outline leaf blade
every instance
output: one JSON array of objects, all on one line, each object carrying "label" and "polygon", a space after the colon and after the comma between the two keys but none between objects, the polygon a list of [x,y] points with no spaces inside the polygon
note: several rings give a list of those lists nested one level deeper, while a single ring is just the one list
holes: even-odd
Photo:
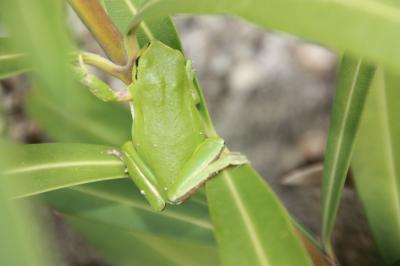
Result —
[{"label": "leaf blade", "polygon": [[[217,255],[214,248],[207,245],[195,243],[147,234],[140,233],[133,230],[122,229],[111,225],[71,216],[65,216],[67,222],[73,226],[79,232],[112,263],[123,266],[140,265],[146,266],[159,265],[173,266],[180,265],[184,266],[189,265],[199,266],[206,265],[219,265]],[[123,243],[117,247],[112,243]],[[113,234],[108,234],[111,230]],[[141,242],[141,246],[136,244]]]},{"label": "leaf blade", "polygon": [[337,211],[347,172],[349,168],[352,153],[354,146],[354,142],[365,100],[374,69],[368,62],[364,62],[362,58],[352,59],[354,58],[344,55],[339,72],[337,90],[334,100],[326,149],[326,157],[324,161],[324,165],[322,191],[322,235],[323,243],[328,252],[331,252],[331,247],[330,240],[333,229]]},{"label": "leaf blade", "polygon": [[[296,235],[294,228],[285,210],[276,197],[256,173],[247,165],[242,167],[226,170],[218,176],[207,182],[207,194],[211,216],[215,228],[217,241],[219,246],[222,264],[225,265],[312,265],[310,259]],[[285,256],[288,252],[292,256]]]},{"label": "leaf blade", "polygon": [[[397,49],[400,45],[400,41],[392,37],[400,35],[400,9],[396,6],[383,1],[369,0],[365,1],[353,0],[348,1],[336,0],[331,1],[317,0],[302,0],[298,1],[288,0],[271,0],[267,1],[259,0],[240,0],[235,2],[224,0],[215,1],[211,0],[196,1],[192,0],[154,0],[143,6],[143,8],[139,14],[132,22],[132,26],[143,19],[151,19],[159,16],[172,15],[180,13],[205,14],[231,14],[240,16],[245,19],[269,29],[287,32],[309,40],[315,41],[343,51],[349,51],[356,55],[360,55],[385,65],[396,70],[400,70],[400,66]],[[364,42],[374,36],[374,42]],[[325,23],[320,24],[321,17]],[[292,22],[296,18],[296,23]]]},{"label": "leaf blade", "polygon": [[380,68],[376,74],[366,104],[365,111],[362,118],[355,148],[352,166],[356,188],[364,207],[373,235],[377,242],[380,251],[384,259],[388,265],[394,264],[400,257],[398,246],[400,239],[400,162],[398,155],[400,151],[400,129],[397,116],[400,112],[397,102],[398,97],[400,97],[398,87],[400,80],[398,76],[392,74],[386,73]]},{"label": "leaf blade", "polygon": [[106,146],[102,146],[82,144],[34,144],[32,145],[25,145],[22,147],[17,147],[18,151],[16,157],[18,160],[13,164],[9,166],[4,173],[10,182],[18,182],[22,183],[11,192],[11,197],[18,198],[39,194],[45,192],[76,185],[81,184],[105,180],[126,178],[124,171],[124,164],[119,160],[107,152],[112,148]]}]

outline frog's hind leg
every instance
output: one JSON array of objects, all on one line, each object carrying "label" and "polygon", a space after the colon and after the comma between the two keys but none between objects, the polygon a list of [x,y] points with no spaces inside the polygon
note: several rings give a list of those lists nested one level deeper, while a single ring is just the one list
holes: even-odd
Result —
[{"label": "frog's hind leg", "polygon": [[154,210],[158,211],[162,211],[165,207],[165,201],[159,185],[155,176],[153,173],[141,159],[139,155],[136,151],[132,142],[126,142],[122,148],[122,153],[123,159],[127,167],[129,174],[140,191],[141,193],[146,199]]},{"label": "frog's hind leg", "polygon": [[191,196],[194,192],[210,178],[214,176],[227,167],[235,165],[241,165],[249,162],[244,155],[239,153],[229,152],[225,147],[223,140],[219,138],[209,138],[204,141],[196,150],[180,172],[175,183],[167,192],[168,200],[175,205],[181,203]]}]

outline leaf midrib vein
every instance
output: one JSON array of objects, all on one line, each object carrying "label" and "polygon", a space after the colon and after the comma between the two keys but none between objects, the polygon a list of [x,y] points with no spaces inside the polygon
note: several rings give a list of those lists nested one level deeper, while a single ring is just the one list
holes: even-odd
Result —
[{"label": "leaf midrib vein", "polygon": [[395,203],[397,211],[397,225],[400,232],[400,197],[399,193],[398,188],[400,188],[399,183],[397,179],[398,174],[395,165],[393,145],[393,136],[390,129],[389,118],[388,104],[387,100],[385,79],[383,77],[383,85],[381,89],[381,95],[382,113],[381,111],[382,116],[384,137],[383,140],[385,144],[384,147],[387,154],[388,161],[388,165],[389,177],[394,185],[393,188],[393,194],[395,199]]},{"label": "leaf midrib vein", "polygon": [[81,161],[70,161],[50,163],[32,165],[30,166],[20,167],[16,167],[11,169],[4,172],[4,174],[14,174],[30,172],[44,170],[54,169],[67,168],[83,166],[108,166],[123,165],[123,163],[118,161],[110,160],[89,160],[85,161],[79,160]]},{"label": "leaf midrib vein", "polygon": [[4,55],[0,55],[0,60],[2,60],[15,59],[20,58],[24,56],[23,54],[2,54]]},{"label": "leaf midrib vein", "polygon": [[[337,142],[339,147],[343,147],[342,146],[344,135],[344,131],[346,123],[347,122],[351,104],[353,96],[357,82],[362,62],[362,58],[360,58],[357,64],[356,68],[350,89],[350,93],[345,106],[344,116],[340,126],[340,130],[338,140]],[[336,174],[338,161],[341,150],[340,148],[335,151],[334,158],[330,174],[328,175],[329,179],[328,187],[326,195],[330,195],[333,189],[335,179],[333,178]],[[324,207],[324,224],[327,223],[327,219],[330,208],[331,202],[332,197],[328,197]]]},{"label": "leaf midrib vein", "polygon": [[228,188],[237,207],[240,214],[246,230],[248,231],[248,235],[253,246],[254,247],[257,258],[261,265],[265,266],[269,266],[270,264],[263,250],[262,245],[255,228],[245,206],[243,205],[242,200],[237,190],[235,185],[232,181],[230,177],[226,174],[226,170],[222,173],[222,177]]}]

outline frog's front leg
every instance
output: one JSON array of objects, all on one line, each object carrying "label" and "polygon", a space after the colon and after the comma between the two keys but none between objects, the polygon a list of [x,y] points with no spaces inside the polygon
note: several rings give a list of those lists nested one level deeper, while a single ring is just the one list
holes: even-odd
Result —
[{"label": "frog's front leg", "polygon": [[176,204],[181,203],[191,196],[196,190],[210,178],[216,175],[220,171],[231,165],[239,165],[248,163],[247,159],[243,154],[229,152],[226,148],[222,139],[218,138],[208,138],[202,143],[201,143],[186,163],[180,172],[174,184],[169,189],[167,193],[168,199],[171,203]]},{"label": "frog's front leg", "polygon": [[151,170],[147,166],[136,151],[132,142],[126,142],[122,147],[122,151],[123,159],[127,167],[129,174],[140,191],[144,196],[154,210],[158,211],[162,211],[165,207],[165,200],[163,195],[162,190],[155,176]]},{"label": "frog's front leg", "polygon": [[100,79],[96,76],[90,73],[87,67],[83,61],[81,54],[79,57],[79,66],[74,67],[74,71],[75,75],[82,84],[88,88],[91,93],[101,100],[105,102],[116,102],[127,101],[132,100],[128,90],[120,91],[116,91],[112,89],[109,85]]}]

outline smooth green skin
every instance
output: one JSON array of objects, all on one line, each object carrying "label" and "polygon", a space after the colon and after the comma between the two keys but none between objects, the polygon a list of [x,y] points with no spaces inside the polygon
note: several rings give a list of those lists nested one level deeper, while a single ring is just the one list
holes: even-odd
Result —
[{"label": "smooth green skin", "polygon": [[190,197],[205,182],[220,171],[231,165],[240,165],[248,162],[242,154],[228,152],[222,139],[218,137],[210,137],[206,135],[204,123],[196,106],[199,100],[193,81],[194,75],[191,65],[180,51],[171,48],[158,41],[152,41],[147,48],[142,49],[133,74],[133,82],[126,92],[117,93],[96,77],[81,69],[82,79],[94,95],[104,101],[123,101],[129,99],[133,117],[132,134],[132,141],[126,142],[122,147],[122,158],[132,179],[155,211],[162,211],[167,203],[174,204],[180,204]]}]

